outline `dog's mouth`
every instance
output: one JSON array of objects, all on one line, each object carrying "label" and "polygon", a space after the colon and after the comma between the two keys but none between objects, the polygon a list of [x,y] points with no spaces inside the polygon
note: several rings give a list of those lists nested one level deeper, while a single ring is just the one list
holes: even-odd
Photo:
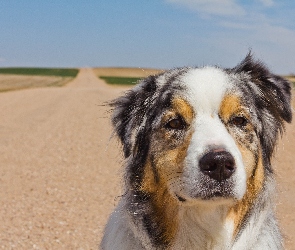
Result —
[{"label": "dog's mouth", "polygon": [[202,197],[202,200],[212,200],[220,198],[227,199],[232,198],[232,195],[228,194],[229,193],[225,193],[218,191],[208,194],[207,195]]},{"label": "dog's mouth", "polygon": [[190,189],[185,191],[185,190],[178,192],[175,189],[174,195],[177,200],[181,203],[191,202],[198,201],[209,201],[220,200],[218,201],[225,200],[223,201],[229,200],[236,199],[236,197],[234,189],[234,184],[230,182],[219,183],[214,185],[213,183],[207,182],[205,186],[204,184],[200,189],[200,186],[196,188]]},{"label": "dog's mouth", "polygon": [[[223,199],[232,198],[229,194],[225,193],[222,193],[221,191],[217,191],[212,193],[206,195],[206,196],[197,197],[193,197],[190,199],[195,199],[208,200],[212,200],[218,198],[216,199],[221,198],[225,198]],[[187,199],[180,195],[176,193],[175,194],[176,198],[182,203],[186,202],[187,200]]]}]

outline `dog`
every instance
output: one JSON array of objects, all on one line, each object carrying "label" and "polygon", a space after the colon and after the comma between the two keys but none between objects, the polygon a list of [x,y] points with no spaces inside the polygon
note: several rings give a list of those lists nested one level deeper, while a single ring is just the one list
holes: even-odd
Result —
[{"label": "dog", "polygon": [[292,120],[290,83],[281,77],[270,72],[263,63],[254,59],[251,52],[234,68],[207,67],[195,68],[186,67],[173,69],[146,78],[123,96],[110,103],[113,108],[112,122],[116,133],[122,143],[126,162],[124,179],[125,183],[125,191],[107,224],[100,247],[104,250],[179,249],[283,249],[283,241],[274,212],[274,176],[271,160],[278,137],[284,130],[284,123]]}]

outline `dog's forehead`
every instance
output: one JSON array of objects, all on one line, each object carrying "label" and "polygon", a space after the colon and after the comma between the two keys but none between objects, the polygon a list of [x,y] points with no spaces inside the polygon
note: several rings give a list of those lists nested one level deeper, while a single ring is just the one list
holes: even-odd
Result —
[{"label": "dog's forehead", "polygon": [[218,68],[210,67],[201,68],[191,69],[181,76],[180,79],[181,84],[183,85],[185,89],[184,93],[185,97],[197,112],[213,113],[218,111],[223,98],[224,98],[225,94],[232,86],[229,74],[223,70]]}]

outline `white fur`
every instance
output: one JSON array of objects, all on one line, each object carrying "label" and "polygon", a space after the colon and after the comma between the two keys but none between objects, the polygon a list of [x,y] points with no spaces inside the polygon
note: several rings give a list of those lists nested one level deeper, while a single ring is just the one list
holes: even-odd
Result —
[{"label": "white fur", "polygon": [[233,155],[236,163],[236,169],[234,176],[236,184],[234,189],[236,199],[241,199],[246,191],[246,174],[241,155],[234,140],[220,120],[218,114],[221,102],[226,92],[231,89],[232,86],[228,77],[221,69],[210,67],[199,69],[194,69],[185,74],[180,81],[186,86],[188,90],[186,96],[196,113],[196,120],[194,121],[193,128],[194,132],[189,146],[184,168],[183,179],[184,186],[177,186],[173,185],[173,188],[177,188],[180,190],[174,190],[178,194],[187,199],[190,199],[190,194],[194,193],[193,189],[198,189],[198,183],[200,183],[201,173],[198,163],[200,159],[210,147],[223,148]]},{"label": "white fur", "polygon": [[227,89],[230,88],[230,81],[228,77],[221,69],[210,67],[191,69],[188,73],[184,74],[180,80],[188,89],[187,96],[189,103],[193,105],[198,115],[201,113],[212,114],[217,113],[221,102],[224,95]]},{"label": "white fur", "polygon": [[181,223],[179,227],[180,229],[176,238],[176,242],[172,249],[216,249],[229,249],[231,245],[227,245],[231,242],[233,228],[231,224],[226,225],[226,220],[227,211],[226,207],[222,205],[218,206],[204,206],[200,206],[186,207],[181,208]]}]

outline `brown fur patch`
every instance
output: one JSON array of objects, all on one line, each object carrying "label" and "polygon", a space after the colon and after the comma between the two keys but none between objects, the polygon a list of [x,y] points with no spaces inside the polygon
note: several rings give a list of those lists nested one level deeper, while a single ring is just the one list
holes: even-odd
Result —
[{"label": "brown fur patch", "polygon": [[[151,205],[153,213],[153,222],[159,226],[163,239],[160,240],[168,245],[173,242],[174,239],[178,230],[179,222],[178,214],[179,202],[169,191],[169,183],[172,183],[178,180],[178,177],[182,170],[184,161],[191,136],[188,137],[181,146],[158,155],[153,161],[149,160],[145,167],[145,171],[144,180],[143,179],[141,190],[150,194],[151,198]],[[152,165],[153,163],[159,175],[159,180],[157,183]]]},{"label": "brown fur patch", "polygon": [[256,199],[263,186],[264,178],[264,168],[263,166],[261,154],[260,154],[257,165],[253,170],[252,168],[252,173],[249,177],[248,175],[247,184],[247,189],[245,194],[241,201],[238,202],[235,206],[231,208],[228,215],[228,219],[233,220],[234,224],[234,233],[236,236],[242,224],[247,213],[248,212],[249,212],[253,205],[254,200]]},{"label": "brown fur patch", "polygon": [[245,167],[247,180],[250,178],[253,173],[253,169],[255,168],[258,163],[257,161],[258,155],[253,151],[249,150],[246,146],[239,143],[237,143],[238,148],[242,155],[243,161]]},{"label": "brown fur patch", "polygon": [[[257,164],[258,156],[257,146],[253,140],[254,129],[251,123],[248,123],[245,127],[243,132],[232,131],[230,128],[229,132],[235,140],[240,152],[241,152],[245,168],[247,175],[248,179],[252,173],[253,169]],[[222,119],[226,124],[230,120],[232,116],[238,115],[242,115],[246,117],[250,120],[248,111],[241,105],[241,101],[239,97],[234,95],[227,95],[222,102],[220,110],[220,115]]]},{"label": "brown fur patch", "polygon": [[181,98],[175,98],[172,100],[172,104],[173,110],[174,112],[179,114],[184,118],[186,122],[190,124],[191,123],[194,116],[194,112],[192,107],[188,102]]},{"label": "brown fur patch", "polygon": [[[230,209],[227,219],[234,221],[234,231],[235,235],[237,234],[245,218],[245,217],[252,207],[254,201],[261,190],[263,185],[264,179],[264,170],[261,153],[258,153],[258,149],[252,148],[244,141],[239,141],[239,136],[235,136],[235,134],[231,134],[235,139],[237,145],[242,155],[243,161],[245,167],[247,180],[246,191],[244,196],[241,201],[240,201]],[[220,110],[220,115],[222,119],[226,122],[230,120],[233,115],[242,115],[249,118],[248,112],[242,107],[240,98],[235,95],[228,95],[223,99]],[[246,128],[249,134],[253,131],[253,126],[249,123]]]},{"label": "brown fur patch", "polygon": [[152,193],[151,200],[151,204],[152,215],[151,219],[157,226],[158,224],[158,229],[161,233],[159,241],[166,245],[170,245],[173,241],[177,233],[179,224],[178,212],[179,206],[177,202],[174,197],[172,197],[167,188],[161,183],[158,187],[156,192]]},{"label": "brown fur patch", "polygon": [[[192,133],[192,132],[184,131],[184,136],[178,139],[173,138],[173,132],[165,130],[162,126],[154,136],[151,142],[151,149],[145,169],[143,181],[141,186],[141,190],[149,194],[151,198],[151,208],[152,212],[151,219],[159,228],[162,237],[161,242],[165,242],[166,245],[171,244],[176,235],[179,224],[178,212],[179,206],[179,202],[174,195],[169,192],[169,185],[172,185],[179,180],[178,178],[182,171],[183,167],[183,163],[186,156]],[[176,97],[172,102],[172,107],[164,116],[161,122],[165,123],[170,118],[180,114],[187,124],[191,123],[194,115],[192,107],[184,100]]]},{"label": "brown fur patch", "polygon": [[[161,233],[159,241],[167,245],[171,243],[175,237],[178,227],[178,204],[174,197],[170,194],[168,190],[167,179],[163,173],[166,166],[161,166],[162,171],[158,170],[159,166],[158,163],[152,163],[149,161],[145,168],[145,173],[144,180],[142,184],[141,190],[149,194],[151,198],[150,203],[152,213],[150,218],[154,224],[158,225],[158,229]],[[160,171],[159,172],[159,180],[157,183],[155,180],[154,172],[152,169],[152,164],[156,164],[156,171]]]},{"label": "brown fur patch", "polygon": [[240,97],[239,97],[236,95],[228,95],[223,98],[220,108],[220,112],[219,110],[220,116],[224,119],[222,120],[228,121],[234,113],[235,114],[239,114],[243,113],[243,115],[247,116],[247,113],[244,113],[242,107]]}]

